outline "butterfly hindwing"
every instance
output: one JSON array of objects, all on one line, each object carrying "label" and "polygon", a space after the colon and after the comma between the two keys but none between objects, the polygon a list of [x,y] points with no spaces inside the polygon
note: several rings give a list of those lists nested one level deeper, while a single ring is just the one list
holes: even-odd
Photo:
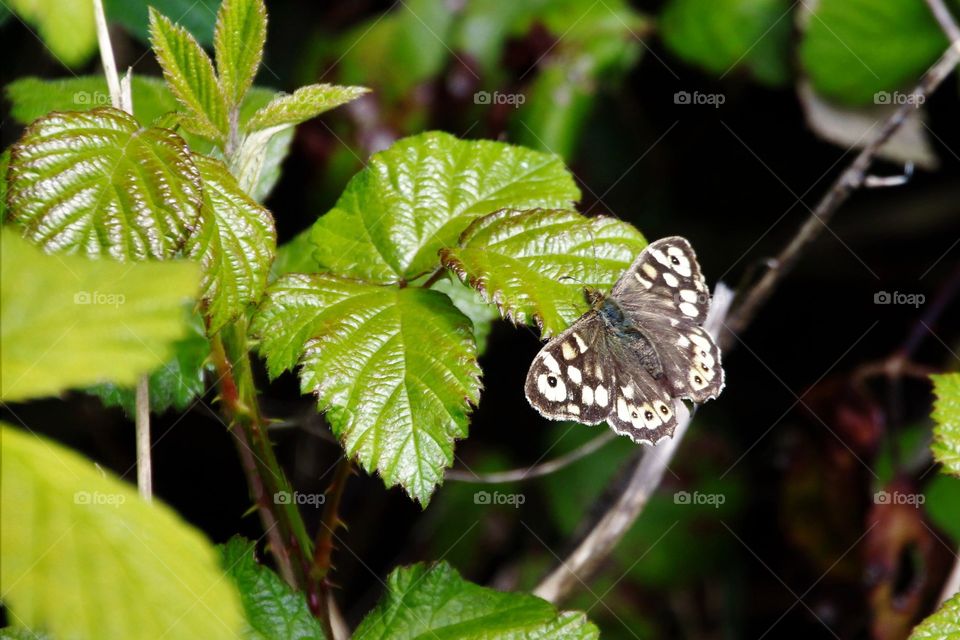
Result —
[{"label": "butterfly hindwing", "polygon": [[663,438],[672,436],[677,425],[676,410],[671,389],[665,385],[666,378],[655,379],[643,368],[638,365],[636,354],[626,345],[616,343],[609,348],[611,356],[609,366],[615,373],[616,384],[613,389],[614,399],[607,422],[616,433],[630,437],[634,442],[654,445]]}]

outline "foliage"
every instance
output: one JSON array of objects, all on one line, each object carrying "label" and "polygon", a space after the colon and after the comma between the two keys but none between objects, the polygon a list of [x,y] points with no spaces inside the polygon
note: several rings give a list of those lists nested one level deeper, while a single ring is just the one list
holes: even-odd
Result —
[{"label": "foliage", "polygon": [[395,570],[387,579],[387,592],[378,606],[370,612],[357,629],[354,638],[370,640],[390,640],[425,636],[430,637],[473,639],[492,638],[519,640],[526,638],[554,638],[564,640],[599,638],[599,631],[579,612],[558,612],[549,603],[534,596],[499,592],[466,582],[446,563],[441,562],[431,565],[420,564]]},{"label": "foliage", "polygon": [[960,475],[960,373],[932,376],[936,398],[934,406],[933,418],[936,424],[934,431],[934,442],[932,448],[935,457],[944,467],[947,472],[953,475]]},{"label": "foliage", "polygon": [[54,637],[90,638],[155,638],[158,632],[173,638],[235,638],[243,620],[237,591],[225,580],[212,546],[165,505],[145,503],[129,485],[95,467],[90,461],[44,438],[2,425],[2,500],[0,504],[0,580],[4,585],[4,601],[19,622],[27,627],[50,630]]}]

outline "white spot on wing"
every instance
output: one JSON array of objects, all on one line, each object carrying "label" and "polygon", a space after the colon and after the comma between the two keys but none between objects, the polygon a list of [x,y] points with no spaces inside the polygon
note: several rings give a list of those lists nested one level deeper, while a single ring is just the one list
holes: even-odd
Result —
[{"label": "white spot on wing", "polygon": [[668,272],[664,272],[663,277],[664,281],[666,282],[669,287],[676,288],[679,284],[679,280],[673,274]]},{"label": "white spot on wing", "polygon": [[688,316],[692,317],[696,317],[699,313],[695,305],[688,302],[682,302],[679,306],[681,312]]},{"label": "white spot on wing", "polygon": [[580,415],[580,407],[573,403],[569,403],[567,407],[568,412],[574,415]]},{"label": "white spot on wing", "polygon": [[[555,376],[549,376],[546,374],[542,374],[537,378],[538,389],[544,397],[553,402],[560,402],[566,400],[566,387],[562,380]],[[548,377],[553,377],[556,382],[556,386],[551,386],[548,381]]]},{"label": "white spot on wing", "polygon": [[697,294],[695,291],[686,289],[680,291],[680,295],[681,299],[687,302],[694,303],[697,301]]},{"label": "white spot on wing", "polygon": [[581,338],[579,334],[575,333],[574,332],[573,337],[575,340],[581,353],[585,353],[589,348],[585,341]]},{"label": "white spot on wing", "polygon": [[595,390],[595,400],[598,405],[602,407],[606,407],[609,399],[607,389],[601,385],[598,385]]},{"label": "white spot on wing", "polygon": [[582,396],[581,398],[582,402],[585,406],[589,406],[593,405],[594,401],[594,396],[593,389],[588,386],[582,386]]},{"label": "white spot on wing", "polygon": [[563,356],[566,360],[572,360],[577,356],[577,352],[572,344],[568,342],[564,342],[561,344],[561,348]]},{"label": "white spot on wing", "polygon": [[581,371],[577,368],[573,366],[567,366],[567,374],[571,381],[578,385],[582,384],[582,378]]},{"label": "white spot on wing", "polygon": [[641,268],[646,275],[651,279],[656,278],[657,274],[657,270],[649,263],[644,263]]},{"label": "white spot on wing", "polygon": [[543,362],[551,372],[559,374],[560,372],[560,367],[554,357],[549,353],[545,353],[543,357]]}]

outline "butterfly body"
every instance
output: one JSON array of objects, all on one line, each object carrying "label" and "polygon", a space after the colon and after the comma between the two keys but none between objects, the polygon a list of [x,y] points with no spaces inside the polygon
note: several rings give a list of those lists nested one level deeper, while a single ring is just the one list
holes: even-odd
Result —
[{"label": "butterfly body", "polygon": [[709,306],[708,291],[690,244],[684,238],[670,237],[650,244],[616,283],[609,295],[588,287],[584,293],[590,309],[561,334],[548,342],[536,357],[528,373],[525,390],[528,401],[546,418],[596,424],[606,421],[613,430],[636,441],[653,444],[671,435],[676,426],[676,403],[684,398],[699,402],[718,396],[724,384],[719,349],[701,326]]}]

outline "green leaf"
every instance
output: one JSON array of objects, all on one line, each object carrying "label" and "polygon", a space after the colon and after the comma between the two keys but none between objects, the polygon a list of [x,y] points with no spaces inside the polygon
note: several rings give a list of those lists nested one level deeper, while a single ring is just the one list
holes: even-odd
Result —
[{"label": "green leaf", "polygon": [[248,131],[253,131],[281,126],[292,126],[308,120],[334,108],[354,100],[370,90],[363,87],[343,86],[324,84],[315,84],[299,88],[292,94],[279,94],[268,104],[255,113],[245,126]]},{"label": "green leaf", "polygon": [[492,328],[493,321],[499,317],[497,308],[484,300],[478,292],[464,285],[455,278],[445,277],[437,281],[431,288],[447,295],[458,309],[472,321],[474,337],[477,344],[478,355],[482,355],[486,351],[487,340]]},{"label": "green leaf", "polygon": [[911,632],[909,640],[960,640],[960,594],[957,594],[942,604],[938,610],[927,618]]},{"label": "green leaf", "polygon": [[150,12],[151,43],[170,89],[187,111],[181,122],[187,130],[219,142],[225,141],[229,131],[226,102],[220,88],[212,62],[200,45],[186,29],[176,25],[151,7]]},{"label": "green leaf", "polygon": [[[663,10],[660,23],[665,44],[682,59],[719,75],[725,75],[739,65],[749,65],[755,61],[763,65],[760,69],[762,74],[776,80],[788,67],[788,48],[792,4],[786,0],[670,0]],[[769,60],[779,60],[779,71],[770,67]]]},{"label": "green leaf", "polygon": [[116,22],[124,26],[129,32],[146,45],[150,45],[149,18],[149,7],[152,7],[164,15],[176,17],[177,23],[183,26],[205,47],[213,44],[214,25],[220,0],[203,0],[199,3],[195,0],[104,0],[105,11],[110,22]]},{"label": "green leaf", "polygon": [[92,2],[69,0],[8,0],[11,8],[22,20],[36,27],[43,42],[52,56],[67,67],[78,67],[87,62],[96,50],[97,45],[95,21]]},{"label": "green leaf", "polygon": [[272,266],[271,272],[274,279],[289,273],[313,273],[320,270],[313,256],[314,249],[310,236],[310,229],[306,229],[278,247],[276,258]]},{"label": "green leaf", "polygon": [[[204,377],[206,372],[213,369],[208,361],[210,346],[202,317],[197,312],[191,312],[186,323],[187,335],[172,344],[173,357],[149,374],[150,408],[152,412],[159,414],[171,408],[181,411],[185,410],[195,398],[202,395],[206,389]],[[135,387],[104,383],[88,390],[98,396],[106,407],[122,407],[128,416],[135,416]]]},{"label": "green leaf", "polygon": [[140,375],[160,365],[169,357],[171,344],[184,335],[183,304],[195,297],[199,275],[197,266],[186,262],[142,263],[121,265],[109,260],[90,260],[75,256],[47,256],[8,230],[2,234],[0,309],[0,358],[3,374],[0,384],[0,398],[7,401],[54,394],[66,389],[85,386],[104,381],[132,385]]},{"label": "green leaf", "polygon": [[85,112],[55,113],[35,121],[12,149],[7,198],[11,218],[23,226],[25,235],[48,251],[85,253],[92,256],[108,255],[119,260],[172,257],[182,246],[198,219],[202,192],[199,178],[185,141],[167,129],[141,128],[133,117],[120,110],[107,107]]},{"label": "green leaf", "polygon": [[935,459],[942,464],[948,473],[960,476],[960,373],[952,373],[930,376],[934,383],[934,392],[937,398],[934,405],[933,418],[935,423],[932,449]]},{"label": "green leaf", "polygon": [[479,402],[480,374],[470,320],[457,310],[445,294],[425,289],[377,286],[331,276],[291,274],[271,285],[253,324],[253,332],[262,338],[260,349],[265,356],[271,377],[300,364],[301,390],[313,392],[349,456],[356,456],[367,470],[377,470],[389,487],[400,483],[412,497],[426,505],[436,485],[442,481],[444,468],[452,465],[454,440],[467,436],[469,405]]},{"label": "green leaf", "polygon": [[600,216],[589,219],[574,211],[537,209],[529,211],[500,211],[478,220],[461,235],[460,246],[441,251],[443,264],[455,272],[463,282],[478,290],[486,301],[495,303],[504,317],[518,324],[537,323],[544,338],[561,332],[588,309],[582,292],[586,286],[608,290],[646,245],[644,237],[632,226],[616,219]]},{"label": "green leaf", "polygon": [[[46,634],[22,628],[7,627],[7,628],[0,629],[0,640],[54,640]],[[0,12],[2,12],[2,8],[0,8]]]},{"label": "green leaf", "polygon": [[229,108],[240,104],[251,85],[261,62],[267,31],[267,15],[263,0],[225,0],[221,5],[217,19],[215,34],[215,51],[221,89]]},{"label": "green leaf", "polygon": [[219,567],[215,550],[198,531],[186,524],[167,505],[142,501],[134,488],[59,444],[0,424],[3,442],[0,490],[0,581],[4,586],[4,603],[26,627],[47,630],[56,638],[100,639],[107,638],[237,638],[242,627],[243,618],[238,595]]},{"label": "green leaf", "polygon": [[441,248],[453,245],[464,228],[478,217],[503,208],[564,207],[579,199],[580,193],[571,176],[558,157],[503,143],[484,140],[464,141],[442,132],[430,132],[400,140],[387,150],[374,155],[367,166],[350,181],[334,208],[315,223],[312,237],[320,266],[337,274],[381,282],[394,282],[415,279],[438,265],[437,253]]},{"label": "green leaf", "polygon": [[809,17],[806,31],[800,47],[800,58],[815,88],[820,94],[851,104],[868,104],[874,102],[876,92],[901,89],[918,78],[948,46],[947,40],[925,3],[917,0],[885,0],[879,3],[872,0],[820,0]]},{"label": "green leaf", "polygon": [[394,640],[420,638],[522,640],[537,638],[565,640],[599,639],[599,631],[582,612],[558,612],[549,602],[528,594],[499,592],[466,581],[448,564],[441,562],[432,565],[420,564],[396,569],[387,577],[386,593],[380,603],[364,618],[353,637],[365,640]]},{"label": "green leaf", "polygon": [[325,640],[325,635],[317,619],[312,615],[303,594],[295,592],[270,569],[259,564],[255,556],[256,544],[235,535],[227,544],[220,547],[223,566],[235,583],[239,591],[249,628],[244,637],[248,640]]},{"label": "green leaf", "polygon": [[226,166],[221,161],[195,154],[194,160],[202,178],[204,191],[201,228],[188,241],[186,252],[191,257],[200,260],[203,269],[202,296],[206,304],[205,312],[209,319],[209,330],[211,334],[245,311],[248,305],[256,303],[263,293],[276,247],[276,234],[271,213],[246,195],[240,188]]}]

